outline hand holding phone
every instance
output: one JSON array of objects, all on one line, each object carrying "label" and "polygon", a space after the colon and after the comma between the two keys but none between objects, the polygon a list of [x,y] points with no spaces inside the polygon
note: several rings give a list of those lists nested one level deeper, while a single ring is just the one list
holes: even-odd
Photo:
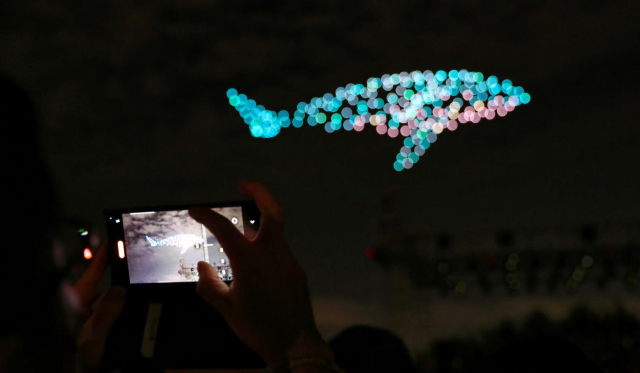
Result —
[{"label": "hand holding phone", "polygon": [[227,218],[209,209],[193,208],[189,210],[190,216],[211,231],[226,250],[234,276],[234,282],[229,286],[221,280],[212,266],[204,262],[198,262],[199,280],[196,291],[209,303],[218,309],[236,335],[263,358],[272,370],[286,365],[296,342],[303,341],[308,349],[312,349],[315,355],[332,359],[331,350],[322,340],[316,327],[312,310],[306,276],[298,262],[291,252],[284,236],[284,215],[282,207],[270,190],[260,183],[241,183],[241,189],[244,194],[253,197],[260,211],[262,220],[256,236],[249,239],[239,232]]}]

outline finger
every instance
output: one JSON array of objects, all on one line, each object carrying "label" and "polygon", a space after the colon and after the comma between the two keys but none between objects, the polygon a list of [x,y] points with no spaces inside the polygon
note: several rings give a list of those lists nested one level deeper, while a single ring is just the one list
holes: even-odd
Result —
[{"label": "finger", "polygon": [[279,225],[277,226],[282,227],[284,222],[284,211],[281,204],[272,192],[263,183],[243,182],[239,184],[241,191],[246,195],[252,197],[255,201],[261,213],[262,226]]},{"label": "finger", "polygon": [[97,289],[104,276],[108,262],[108,247],[106,242],[103,242],[90,265],[73,287],[82,305],[86,306],[94,301]]},{"label": "finger", "polygon": [[193,219],[202,224],[211,231],[225,251],[230,260],[232,267],[241,254],[238,250],[248,241],[243,235],[229,219],[210,209],[199,207],[189,208],[189,214]]},{"label": "finger", "polygon": [[92,306],[94,313],[81,328],[78,340],[79,353],[78,360],[83,367],[97,367],[100,363],[109,331],[115,321],[121,313],[125,303],[126,295],[126,290],[121,287],[115,287],[105,292]]},{"label": "finger", "polygon": [[203,261],[199,261],[198,264],[199,279],[196,290],[201,297],[210,304],[222,312],[226,311],[230,305],[229,297],[228,296],[230,290],[228,285],[221,281],[217,272],[210,264]]}]

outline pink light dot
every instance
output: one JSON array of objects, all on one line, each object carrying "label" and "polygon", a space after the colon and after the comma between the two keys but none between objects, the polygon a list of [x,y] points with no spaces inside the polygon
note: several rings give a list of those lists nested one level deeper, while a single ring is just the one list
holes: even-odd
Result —
[{"label": "pink light dot", "polygon": [[486,114],[486,118],[490,120],[494,119],[495,115],[495,111],[490,109],[491,110],[488,110]]},{"label": "pink light dot", "polygon": [[354,124],[354,125],[353,129],[358,132],[361,132],[364,128],[364,124]]},{"label": "pink light dot", "polygon": [[505,107],[501,106],[502,107],[499,107],[497,111],[499,116],[504,117],[507,113],[507,109]]},{"label": "pink light dot", "polygon": [[458,125],[457,121],[453,120],[450,120],[447,124],[447,128],[451,131],[455,131],[457,129]]},{"label": "pink light dot", "polygon": [[388,136],[392,138],[394,138],[398,136],[399,132],[397,128],[389,128],[387,132]]},{"label": "pink light dot", "polygon": [[464,116],[466,115],[461,115],[458,117],[458,121],[463,124],[468,122],[468,119]]},{"label": "pink light dot", "polygon": [[415,120],[410,120],[407,122],[409,127],[412,129],[416,129],[417,127],[416,122],[415,124]]},{"label": "pink light dot", "polygon": [[499,95],[494,98],[494,99],[497,105],[499,106],[503,105],[504,101],[503,97],[500,95]]},{"label": "pink light dot", "polygon": [[478,123],[481,119],[478,113],[474,113],[472,118],[472,122],[474,123]]},{"label": "pink light dot", "polygon": [[515,108],[515,106],[511,105],[507,107],[505,105],[506,110],[509,112],[513,111]]},{"label": "pink light dot", "polygon": [[465,100],[468,101],[473,97],[473,93],[469,90],[465,90],[462,95]]},{"label": "pink light dot", "polygon": [[509,101],[513,106],[518,105],[519,101],[520,101],[518,97],[516,96],[511,96],[509,99]]},{"label": "pink light dot", "polygon": [[387,126],[383,124],[381,124],[376,127],[377,134],[384,135],[387,131]]},{"label": "pink light dot", "polygon": [[400,129],[400,133],[404,136],[406,137],[410,135],[411,131],[411,128],[407,126],[402,126]]},{"label": "pink light dot", "polygon": [[389,109],[390,114],[394,114],[400,111],[400,107],[397,105],[392,105]]},{"label": "pink light dot", "polygon": [[478,113],[481,118],[485,118],[486,114],[487,110],[488,111],[486,108],[482,108]]}]

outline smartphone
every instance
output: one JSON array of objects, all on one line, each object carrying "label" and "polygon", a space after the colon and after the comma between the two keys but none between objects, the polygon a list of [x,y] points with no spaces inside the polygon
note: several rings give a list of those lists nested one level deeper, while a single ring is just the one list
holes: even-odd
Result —
[{"label": "smartphone", "polygon": [[229,282],[233,281],[233,272],[224,248],[213,234],[204,225],[197,222],[188,215],[188,207],[199,206],[209,208],[225,217],[243,234],[251,235],[258,231],[260,220],[260,212],[253,201],[198,204],[185,206],[142,207],[104,211],[107,228],[113,284],[127,287],[132,286],[189,283],[198,282],[197,262],[203,261],[213,265],[222,281]]},{"label": "smartphone", "polygon": [[207,228],[190,217],[187,208],[198,206],[212,209],[228,219],[233,226],[249,238],[255,235],[260,226],[260,212],[253,201],[195,204],[184,206],[160,206],[105,210],[112,279],[112,284],[127,287],[127,297],[122,313],[111,329],[107,341],[102,363],[102,367],[143,371],[167,369],[254,369],[266,367],[266,363],[234,334],[220,313],[197,294],[196,288],[199,277],[197,265],[201,260],[210,264],[217,270],[219,278],[228,284],[234,280],[232,264],[226,254],[226,249]]}]

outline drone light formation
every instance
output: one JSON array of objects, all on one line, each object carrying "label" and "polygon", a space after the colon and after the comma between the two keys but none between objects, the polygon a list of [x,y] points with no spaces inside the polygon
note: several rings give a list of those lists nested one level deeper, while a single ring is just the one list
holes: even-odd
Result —
[{"label": "drone light formation", "polygon": [[146,239],[152,247],[163,246],[173,246],[180,247],[181,249],[180,255],[184,254],[188,248],[197,245],[195,244],[200,244],[204,241],[201,236],[190,234],[179,234],[177,235],[171,236],[164,239],[157,240],[150,237],[146,235]]},{"label": "drone light formation", "polygon": [[336,89],[335,94],[327,93],[308,102],[300,102],[292,117],[286,109],[278,112],[268,110],[231,87],[227,92],[228,101],[238,112],[248,126],[252,135],[259,138],[271,138],[277,136],[283,128],[293,127],[300,128],[305,122],[311,126],[324,125],[325,132],[332,133],[341,129],[361,132],[367,123],[373,126],[378,134],[394,138],[404,136],[403,144],[393,164],[394,169],[398,171],[411,168],[445,129],[455,131],[461,123],[477,123],[482,119],[492,120],[497,116],[503,117],[520,105],[529,103],[531,98],[521,86],[514,86],[508,78],[500,82],[496,76],[489,76],[485,81],[483,73],[464,70],[446,72],[442,70],[393,74],[386,74],[379,78],[369,78],[366,84],[350,84]]}]

